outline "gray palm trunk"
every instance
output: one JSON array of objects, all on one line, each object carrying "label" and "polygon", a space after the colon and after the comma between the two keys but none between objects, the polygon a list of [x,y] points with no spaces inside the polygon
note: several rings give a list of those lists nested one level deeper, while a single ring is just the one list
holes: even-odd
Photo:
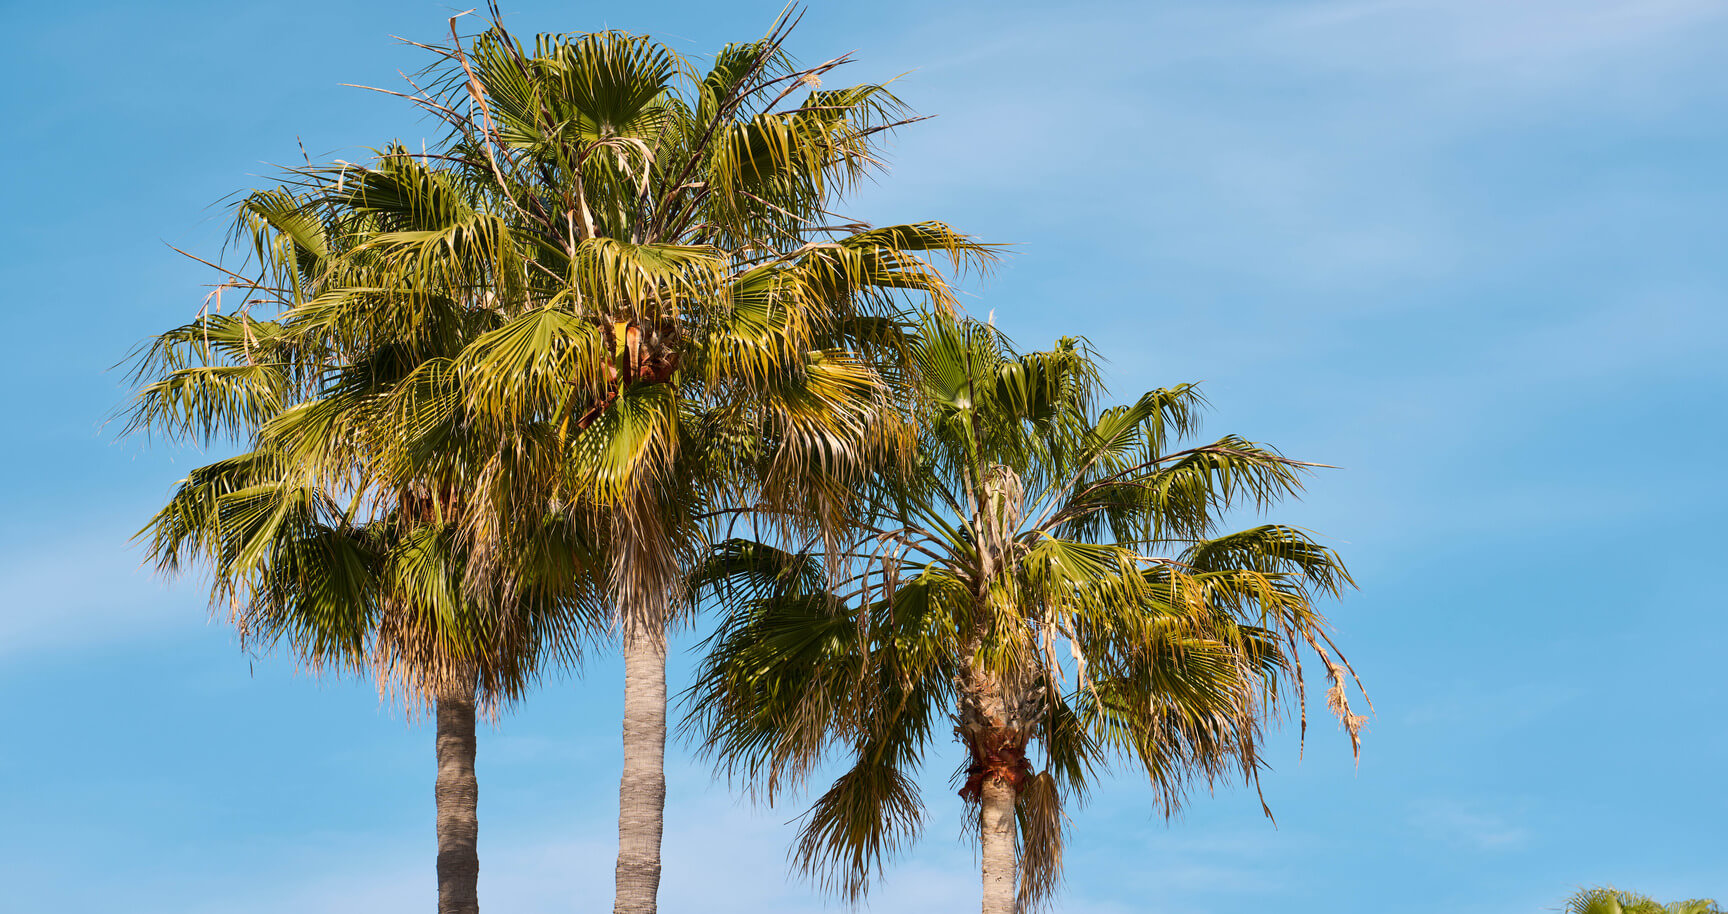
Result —
[{"label": "gray palm trunk", "polygon": [[[960,689],[956,730],[971,754],[967,785],[961,794],[978,802],[982,865],[982,914],[1015,914],[1017,901],[1016,809],[1019,794],[1030,771],[1025,752],[1039,707],[1038,693],[1019,684],[1002,680],[966,661],[959,678]],[[968,646],[968,654],[975,650],[976,638]]]},{"label": "gray palm trunk", "polygon": [[435,785],[439,914],[478,914],[477,804],[478,786],[475,771],[476,747],[476,713],[473,693],[457,692],[442,694],[436,700],[436,733],[437,773]]},{"label": "gray palm trunk", "polygon": [[982,858],[982,914],[1014,914],[1016,907],[1015,809],[1017,796],[1016,788],[1001,778],[991,777],[983,783],[979,817]]},{"label": "gray palm trunk", "polygon": [[667,645],[664,619],[648,618],[626,623],[623,647],[625,670],[623,733],[624,760],[620,786],[619,851],[616,867],[615,914],[655,914],[661,871],[661,847],[666,789],[664,769],[667,703],[666,665]]}]

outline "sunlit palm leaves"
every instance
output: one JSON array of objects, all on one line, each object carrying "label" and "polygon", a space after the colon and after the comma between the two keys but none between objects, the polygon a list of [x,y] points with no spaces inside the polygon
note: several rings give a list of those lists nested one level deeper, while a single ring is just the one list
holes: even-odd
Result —
[{"label": "sunlit palm leaves", "polygon": [[[809,550],[736,541],[717,552],[698,582],[735,609],[710,641],[710,655],[692,692],[692,718],[722,769],[772,799],[836,754],[846,769],[807,813],[795,856],[827,886],[855,900],[888,855],[915,836],[922,813],[912,775],[953,713],[970,754],[969,796],[980,777],[1009,777],[1018,788],[1021,904],[1046,900],[1059,878],[1064,801],[1081,796],[1094,774],[1128,758],[1148,777],[1158,806],[1173,811],[1192,782],[1258,775],[1261,725],[1281,701],[1281,684],[1302,685],[1296,654],[1305,647],[1319,653],[1329,674],[1346,675],[1312,602],[1351,583],[1335,554],[1294,528],[1270,525],[1222,534],[1216,529],[1230,510],[1266,506],[1297,491],[1304,465],[1233,435],[1201,446],[1177,447],[1197,426],[1198,393],[1190,385],[1151,392],[1132,405],[1098,410],[1098,372],[1082,343],[1067,339],[1046,352],[1018,353],[990,326],[935,314],[925,317],[906,352],[921,397],[908,409],[920,432],[908,473],[879,470],[866,488],[877,515],[844,541]],[[1354,739],[1361,723],[1344,701],[1340,682],[1337,710]],[[1040,770],[1019,760],[1034,741],[1042,751]],[[979,701],[992,706],[993,723],[980,723]]]},{"label": "sunlit palm leaves", "polygon": [[1565,910],[1566,914],[1720,914],[1721,910],[1713,900],[1699,899],[1662,904],[1646,896],[1609,888],[1582,889],[1568,900]]},{"label": "sunlit palm leaves", "polygon": [[[846,473],[857,475],[866,450],[900,447],[883,406],[911,293],[945,309],[953,295],[928,255],[983,263],[990,250],[935,223],[873,229],[830,217],[839,195],[878,163],[875,136],[903,120],[898,102],[878,85],[821,90],[820,79],[845,59],[800,69],[782,48],[791,23],[783,21],[763,40],[726,47],[705,74],[655,42],[612,32],[517,39],[494,25],[468,44],[447,46],[413,98],[452,126],[452,145],[430,158],[391,148],[373,164],[306,168],[299,181],[317,205],[356,211],[374,228],[355,253],[365,279],[345,278],[346,292],[312,304],[324,325],[350,333],[436,323],[436,300],[379,307],[408,288],[460,300],[497,322],[452,359],[469,414],[498,428],[550,422],[573,464],[542,463],[535,490],[551,491],[553,478],[579,484],[564,495],[598,505],[640,503],[627,489],[691,478],[686,446],[749,460],[702,460],[710,496],[721,489],[735,501],[767,502],[781,521],[833,518]],[[813,487],[786,484],[802,473]]]}]

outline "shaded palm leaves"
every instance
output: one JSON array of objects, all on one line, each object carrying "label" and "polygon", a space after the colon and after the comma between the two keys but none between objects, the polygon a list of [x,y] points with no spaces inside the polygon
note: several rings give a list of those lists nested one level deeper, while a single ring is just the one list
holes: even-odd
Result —
[{"label": "shaded palm leaves", "polygon": [[1199,446],[1177,447],[1194,429],[1200,398],[1191,385],[1150,392],[1132,405],[1097,410],[1097,369],[1080,341],[1064,340],[1051,350],[1019,354],[986,325],[932,314],[923,321],[909,360],[921,397],[909,417],[921,431],[909,473],[878,472],[868,488],[877,515],[843,542],[811,550],[737,540],[718,551],[699,580],[731,605],[692,693],[692,719],[721,768],[771,800],[804,780],[836,747],[845,770],[804,817],[796,858],[826,886],[856,900],[887,857],[915,837],[923,808],[912,775],[950,719],[967,752],[962,795],[975,800],[985,779],[996,778],[1016,788],[1022,907],[1046,900],[1059,879],[1065,803],[1083,796],[1090,778],[1119,759],[1131,760],[1146,774],[1160,808],[1173,811],[1192,782],[1258,775],[1260,727],[1290,687],[1303,688],[1297,656],[1304,647],[1317,655],[1335,684],[1329,699],[1354,742],[1361,725],[1342,691],[1347,669],[1327,639],[1313,601],[1351,583],[1337,556],[1299,530],[1271,524],[1220,534],[1220,519],[1237,506],[1263,508],[1297,491],[1305,465],[1233,435]]},{"label": "shaded palm leaves", "polygon": [[596,548],[578,527],[551,519],[542,524],[542,553],[520,558],[523,570],[509,588],[476,592],[464,544],[454,524],[426,516],[422,504],[411,496],[389,511],[364,518],[337,503],[317,479],[278,452],[255,451],[194,470],[144,531],[154,562],[166,570],[201,562],[214,577],[213,605],[227,605],[244,642],[269,647],[284,643],[308,668],[375,672],[382,690],[396,690],[416,705],[446,694],[478,694],[486,703],[519,697],[543,661],[572,659],[582,639],[604,615],[596,611],[590,568],[597,563]]},{"label": "shaded palm leaves", "polygon": [[[571,515],[550,504],[523,519],[509,576],[495,574],[475,557],[478,541],[463,522],[480,514],[470,505],[511,462],[506,441],[464,412],[453,356],[497,323],[496,315],[438,290],[408,283],[378,265],[407,219],[434,222],[420,203],[385,212],[354,196],[338,201],[274,191],[249,196],[239,207],[241,229],[253,240],[261,277],[239,287],[249,300],[238,314],[211,313],[157,338],[141,352],[137,371],[143,385],[133,424],[199,440],[227,437],[251,450],[192,472],[144,531],[155,564],[169,572],[188,562],[203,563],[215,580],[214,603],[227,605],[244,639],[286,644],[312,667],[369,668],[412,701],[477,691],[484,702],[519,696],[544,658],[566,661],[598,620],[600,543]],[[452,218],[469,218],[483,202],[452,178],[387,153],[384,170],[398,185],[416,183]],[[253,318],[252,308],[275,310],[275,321]]]}]

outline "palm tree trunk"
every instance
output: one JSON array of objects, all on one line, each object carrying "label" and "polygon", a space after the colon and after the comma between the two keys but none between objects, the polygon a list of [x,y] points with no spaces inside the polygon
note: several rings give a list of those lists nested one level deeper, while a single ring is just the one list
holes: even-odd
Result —
[{"label": "palm tree trunk", "polygon": [[666,667],[667,645],[664,619],[648,618],[626,623],[624,636],[625,682],[623,733],[624,761],[620,787],[619,852],[616,868],[615,914],[655,914],[661,870],[660,858],[666,788],[664,770],[667,702]]},{"label": "palm tree trunk", "polygon": [[[1023,700],[1010,700],[1009,692],[1019,692],[1005,685],[1000,679],[966,661],[956,682],[959,686],[957,730],[969,751],[970,763],[961,796],[978,803],[982,866],[982,914],[1015,914],[1017,901],[1016,808],[1019,793],[1031,772],[1025,755],[1029,729],[1026,713],[1031,704]],[[975,649],[968,645],[967,657]]]},{"label": "palm tree trunk", "polygon": [[1011,784],[998,777],[985,779],[980,800],[980,827],[982,858],[982,914],[1014,914],[1016,902],[1015,843],[1015,810],[1017,791]]},{"label": "palm tree trunk", "polygon": [[470,691],[440,695],[436,701],[436,748],[438,768],[435,785],[439,914],[478,914],[477,888],[478,870],[477,837],[476,718],[474,696]]}]

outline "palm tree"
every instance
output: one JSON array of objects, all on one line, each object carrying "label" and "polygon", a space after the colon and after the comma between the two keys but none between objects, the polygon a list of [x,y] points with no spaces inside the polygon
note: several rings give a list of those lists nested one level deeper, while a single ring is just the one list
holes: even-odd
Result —
[{"label": "palm tree", "polygon": [[[545,661],[571,662],[584,633],[596,627],[598,543],[569,513],[550,509],[527,519],[510,577],[486,574],[457,518],[497,462],[498,441],[452,406],[442,370],[465,340],[496,325],[491,316],[431,287],[378,287],[375,248],[396,226],[388,210],[306,199],[280,190],[251,194],[238,206],[240,229],[251,237],[260,271],[253,279],[229,275],[250,300],[238,314],[210,313],[157,337],[137,359],[142,388],[130,427],[197,439],[231,438],[251,450],[193,471],[141,533],[160,571],[202,564],[213,578],[212,605],[226,605],[245,642],[286,646],[308,668],[371,671],[385,689],[436,716],[439,911],[477,912],[476,715],[520,697]],[[402,183],[440,189],[447,200],[474,202],[454,179],[397,156],[385,155],[381,171]],[[274,305],[278,319],[256,320],[249,308]]]},{"label": "palm tree", "polygon": [[[843,521],[862,467],[909,441],[888,403],[908,294],[947,309],[953,297],[929,255],[983,263],[991,252],[935,222],[874,228],[833,216],[837,199],[878,165],[882,133],[905,122],[899,102],[880,85],[820,90],[821,78],[847,59],[798,68],[783,51],[789,19],[761,40],[723,48],[705,75],[652,41],[616,32],[538,37],[529,48],[495,24],[470,42],[455,34],[413,101],[450,124],[450,139],[431,153],[388,147],[370,163],[307,167],[251,215],[252,241],[269,275],[233,284],[284,305],[287,361],[280,366],[253,353],[250,318],[236,325],[245,345],[210,363],[208,319],[184,329],[154,364],[167,372],[147,393],[140,416],[189,428],[274,426],[275,448],[314,469],[323,488],[388,512],[408,499],[455,529],[468,597],[514,592],[518,556],[544,553],[537,517],[564,515],[604,545],[605,576],[626,661],[625,764],[621,783],[618,911],[654,910],[664,798],[666,628],[680,605],[685,572],[720,519],[747,508],[789,534],[834,531]],[[466,445],[449,455],[439,437],[452,434]]]},{"label": "palm tree", "polygon": [[[1176,809],[1189,782],[1234,774],[1256,781],[1261,726],[1287,684],[1302,690],[1299,643],[1318,656],[1333,684],[1328,699],[1355,745],[1362,722],[1344,697],[1346,666],[1327,638],[1313,600],[1351,583],[1337,556],[1298,530],[1271,524],[1219,535],[1221,515],[1244,501],[1263,508],[1297,491],[1305,465],[1236,436],[1178,450],[1174,442],[1194,428],[1199,396],[1191,385],[1153,391],[1128,406],[1097,410],[1097,369],[1081,341],[1066,339],[1049,351],[1017,354],[991,326],[932,314],[913,348],[920,447],[907,472],[878,471],[866,491],[879,514],[845,541],[808,551],[738,540],[723,545],[699,580],[735,607],[716,633],[691,697],[691,719],[721,768],[775,800],[839,747],[846,769],[805,814],[795,854],[803,869],[853,901],[865,892],[872,873],[916,834],[922,805],[911,776],[947,714],[966,752],[961,796],[972,806],[982,850],[983,912],[1004,914],[1045,901],[1059,880],[1065,804],[1083,793],[1093,774],[1124,755],[1142,767],[1163,810]],[[1043,770],[1033,767],[1032,744],[1042,747]]]},{"label": "palm tree", "polygon": [[1607,886],[1589,889],[1582,889],[1569,899],[1565,910],[1566,914],[1721,914],[1721,910],[1714,900],[1701,899],[1673,902],[1665,905],[1645,896],[1617,890]]},{"label": "palm tree", "polygon": [[530,583],[520,576],[508,597],[495,593],[483,602],[466,595],[465,556],[452,525],[413,515],[428,504],[405,498],[388,513],[365,520],[344,512],[337,497],[282,455],[264,449],[193,470],[143,532],[155,564],[166,572],[193,562],[208,563],[217,581],[212,602],[231,606],[231,620],[248,644],[286,645],[306,668],[372,672],[384,691],[399,691],[412,708],[424,707],[435,716],[437,872],[440,914],[471,914],[478,911],[476,713],[519,698],[545,658],[573,653],[583,629],[581,602],[565,594],[581,569],[570,567],[589,545],[573,537],[568,548],[533,557],[544,577]]},{"label": "palm tree", "polygon": [[369,255],[393,272],[374,284],[456,287],[499,319],[448,364],[454,398],[518,458],[464,514],[478,556],[508,556],[519,530],[508,520],[552,502],[586,512],[608,543],[609,581],[626,667],[616,911],[655,910],[663,823],[667,627],[682,604],[681,584],[718,518],[748,508],[791,534],[831,533],[842,525],[863,466],[909,440],[894,418],[884,366],[893,365],[908,293],[950,308],[952,295],[929,255],[982,263],[989,250],[935,222],[874,228],[833,216],[839,198],[878,164],[882,133],[905,122],[899,102],[881,85],[820,90],[821,79],[847,58],[799,68],[783,50],[793,22],[784,18],[762,40],[727,46],[703,74],[659,43],[617,32],[537,37],[530,47],[496,24],[471,41],[453,38],[414,101],[451,125],[451,141],[435,155],[497,205],[470,215],[366,167],[343,165],[304,172],[321,197],[406,212],[421,222],[377,238]]}]

